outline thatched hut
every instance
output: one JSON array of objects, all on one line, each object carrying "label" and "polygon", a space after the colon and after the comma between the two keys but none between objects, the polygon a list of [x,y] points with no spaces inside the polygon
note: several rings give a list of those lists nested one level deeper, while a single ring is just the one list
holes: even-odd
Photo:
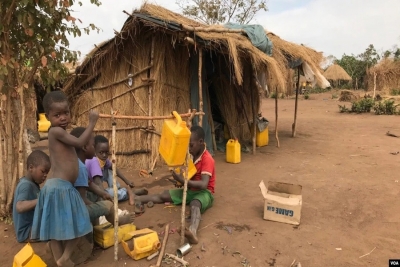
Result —
[{"label": "thatched hut", "polygon": [[[190,108],[204,111],[205,115],[202,119],[202,124],[206,132],[206,142],[209,150],[216,150],[214,121],[227,125],[231,136],[245,143],[253,138],[251,126],[256,117],[260,102],[259,87],[255,78],[260,73],[265,73],[268,87],[284,91],[286,87],[285,80],[276,60],[254,46],[241,30],[228,29],[221,26],[207,26],[155,5],[145,4],[140,9],[135,11],[129,16],[121,30],[115,37],[97,46],[85,59],[65,86],[65,91],[70,99],[74,123],[78,125],[87,125],[88,110],[95,108],[101,113],[110,114],[111,109],[116,110],[123,115],[157,116],[170,114],[172,109],[185,114]],[[116,149],[119,165],[137,168],[150,168],[158,154],[159,135],[162,125],[162,120],[117,120]],[[111,119],[100,119],[96,126],[96,133],[111,137]],[[198,118],[193,122],[198,124]]]},{"label": "thatched hut", "polygon": [[340,85],[340,81],[351,81],[352,79],[350,75],[340,66],[338,64],[334,64],[330,66],[329,66],[325,72],[322,74],[326,77],[325,78],[331,81],[336,82],[336,85]]},{"label": "thatched hut", "polygon": [[381,61],[376,65],[368,69],[367,76],[368,90],[376,90],[383,91],[387,93],[394,89],[400,90],[400,60],[396,60],[387,58]]}]

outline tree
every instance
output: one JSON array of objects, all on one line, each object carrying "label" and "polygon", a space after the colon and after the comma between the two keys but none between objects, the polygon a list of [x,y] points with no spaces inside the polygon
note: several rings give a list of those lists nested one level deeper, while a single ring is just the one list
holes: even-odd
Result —
[{"label": "tree", "polygon": [[266,4],[267,0],[185,0],[181,1],[177,0],[176,3],[181,8],[184,15],[188,16],[207,24],[214,24],[232,22],[243,24],[247,24],[254,18],[255,14],[261,10],[268,11]]},{"label": "tree", "polygon": [[[38,76],[46,84],[53,84],[67,74],[67,70],[63,67],[63,62],[76,62],[79,53],[68,49],[69,43],[66,35],[80,36],[83,32],[88,34],[92,30],[99,30],[93,24],[79,29],[77,24],[80,20],[72,16],[72,6],[76,1],[79,5],[83,3],[73,0],[1,0],[0,5],[0,89],[1,96],[0,131],[0,146],[1,157],[0,162],[0,216],[7,216],[10,212],[14,190],[18,179],[24,175],[26,156],[30,151],[25,125],[25,105],[33,91],[34,76]],[[99,0],[90,0],[91,4],[100,5]]]}]

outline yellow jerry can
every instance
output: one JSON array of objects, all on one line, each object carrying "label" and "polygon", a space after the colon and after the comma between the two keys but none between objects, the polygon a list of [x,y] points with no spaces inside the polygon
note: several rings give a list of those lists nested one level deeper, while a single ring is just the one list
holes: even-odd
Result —
[{"label": "yellow jerry can", "polygon": [[[114,245],[114,228],[112,224],[108,222],[103,224],[92,227],[94,228],[94,240],[97,244],[103,248],[108,248]],[[118,241],[121,242],[121,240],[127,241],[128,240],[126,234],[128,233],[136,230],[136,226],[132,224],[127,224],[125,225],[119,226],[118,233]]]},{"label": "yellow jerry can", "polygon": [[34,253],[33,249],[30,244],[31,243],[28,243],[16,254],[14,258],[13,267],[45,267],[47,266],[45,262],[37,255]]},{"label": "yellow jerry can", "polygon": [[226,161],[229,163],[240,163],[241,161],[241,146],[237,139],[229,139],[226,145]]},{"label": "yellow jerry can", "polygon": [[[189,159],[188,172],[188,177],[187,179],[189,180],[194,177],[194,176],[197,172],[197,170],[194,164],[192,159]],[[179,167],[175,169],[175,172],[178,174],[182,173],[181,172],[181,167]],[[181,185],[181,183],[179,182],[177,182],[177,185]]]},{"label": "yellow jerry can", "polygon": [[126,241],[122,241],[121,243],[127,255],[129,255],[132,259],[137,260],[147,257],[151,255],[157,251],[161,246],[158,236],[157,232],[147,228],[131,232],[126,234],[127,237],[132,238],[133,248],[131,251]]},{"label": "yellow jerry can", "polygon": [[51,125],[50,121],[48,121],[45,115],[45,113],[39,113],[38,130],[40,132],[48,132],[49,129]]},{"label": "yellow jerry can", "polygon": [[264,131],[260,132],[257,128],[256,135],[256,144],[258,147],[267,146],[269,142],[269,135],[268,126]]},{"label": "yellow jerry can", "polygon": [[159,148],[159,152],[168,166],[172,167],[184,165],[189,144],[190,138],[191,133],[187,126],[185,121],[182,121],[182,119],[176,111],[172,111],[175,119],[166,119],[163,124]]}]

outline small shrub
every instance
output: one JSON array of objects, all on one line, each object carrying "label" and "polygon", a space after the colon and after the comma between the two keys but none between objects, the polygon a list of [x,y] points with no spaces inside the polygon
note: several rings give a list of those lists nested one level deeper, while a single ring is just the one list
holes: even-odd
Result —
[{"label": "small shrub", "polygon": [[274,91],[272,94],[271,92],[270,98],[274,98],[275,99],[277,95]]},{"label": "small shrub", "polygon": [[337,99],[338,97],[338,95],[336,94],[332,94],[332,99]]},{"label": "small shrub", "polygon": [[314,87],[316,88],[312,88],[308,89],[308,93],[313,94],[324,93],[328,91],[328,89],[318,88],[320,87]]},{"label": "small shrub", "polygon": [[350,111],[345,105],[341,106],[343,105],[338,105],[339,107],[339,112],[342,113],[350,113]]},{"label": "small shrub", "polygon": [[386,101],[376,103],[374,107],[374,111],[376,115],[393,115],[398,114],[397,110],[397,106],[393,100],[384,100]]},{"label": "small shrub", "polygon": [[351,112],[358,113],[356,114],[362,113],[366,113],[370,112],[374,105],[374,99],[370,98],[362,98],[362,99],[352,102]]},{"label": "small shrub", "polygon": [[394,96],[400,95],[400,88],[396,89],[395,87],[395,89],[391,89],[391,90],[390,94]]},{"label": "small shrub", "polygon": [[304,99],[307,100],[309,99],[309,94],[307,93],[305,94],[304,95]]}]

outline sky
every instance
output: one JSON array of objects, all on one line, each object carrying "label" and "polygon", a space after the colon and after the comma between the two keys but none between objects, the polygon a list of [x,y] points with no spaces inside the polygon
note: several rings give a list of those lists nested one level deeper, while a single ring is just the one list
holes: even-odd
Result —
[{"label": "sky", "polygon": [[[400,18],[399,14],[400,0],[267,0],[268,12],[259,12],[251,23],[260,25],[284,39],[295,43],[302,44],[323,52],[325,56],[332,55],[340,59],[344,53],[359,55],[372,43],[379,52],[390,49],[395,45],[400,46]],[[81,19],[84,26],[93,23],[101,29],[99,34],[94,32],[79,38],[70,37],[70,49],[81,51],[83,57],[97,44],[114,36],[114,30],[120,31],[127,17],[123,10],[130,12],[142,5],[142,0],[103,0],[100,7],[90,4],[90,0],[82,0],[83,7],[74,6],[74,16]],[[176,12],[180,12],[179,7],[175,4],[175,0],[149,0],[148,2],[157,4]]]}]

